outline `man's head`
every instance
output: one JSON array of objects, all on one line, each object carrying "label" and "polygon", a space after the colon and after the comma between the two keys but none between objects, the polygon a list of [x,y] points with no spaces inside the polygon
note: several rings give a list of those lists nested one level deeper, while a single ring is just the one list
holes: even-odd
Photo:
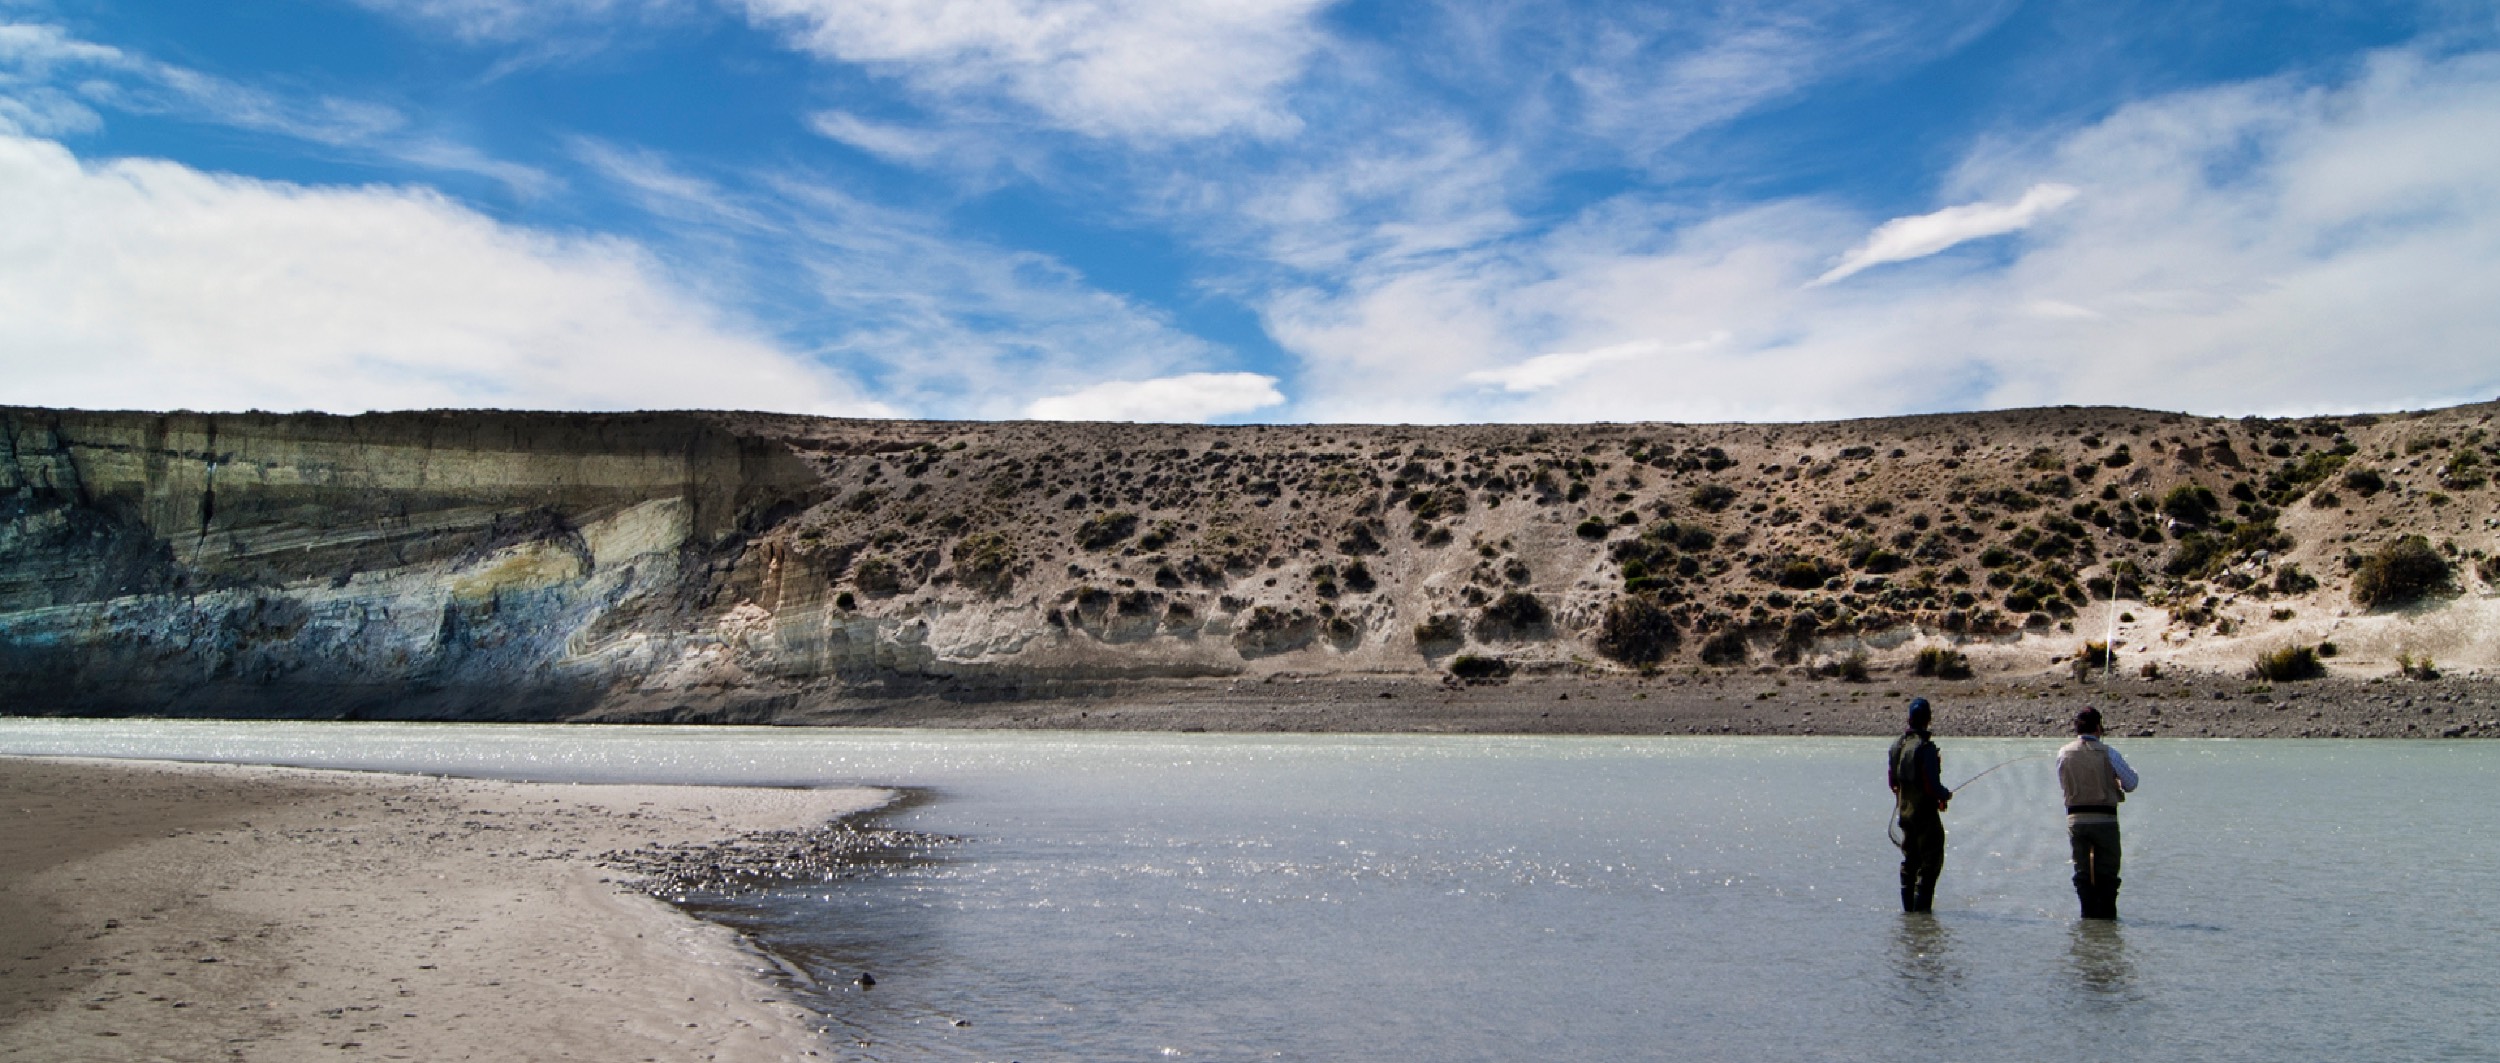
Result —
[{"label": "man's head", "polygon": [[2079,735],[2098,735],[2102,733],[2103,723],[2101,713],[2095,708],[2086,708],[2077,714],[2074,719],[2075,732]]},{"label": "man's head", "polygon": [[1928,701],[1923,698],[1913,698],[1908,707],[1908,724],[1911,729],[1922,731],[1928,730],[1932,714]]}]

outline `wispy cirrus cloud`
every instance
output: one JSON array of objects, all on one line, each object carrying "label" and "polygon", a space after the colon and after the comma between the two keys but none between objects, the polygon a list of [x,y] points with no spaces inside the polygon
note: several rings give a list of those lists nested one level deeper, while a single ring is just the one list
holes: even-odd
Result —
[{"label": "wispy cirrus cloud", "polygon": [[1468,382],[1495,386],[1510,393],[1530,393],[1548,390],[1580,378],[1611,364],[1654,357],[1671,352],[1696,352],[1726,341],[1729,335],[1722,331],[1702,340],[1673,345],[1657,340],[1640,340],[1581,351],[1553,352],[1531,358],[1517,364],[1470,372],[1461,378]]},{"label": "wispy cirrus cloud", "polygon": [[[1095,287],[1055,258],[956,233],[932,216],[870,202],[837,185],[800,172],[774,171],[698,175],[665,156],[584,141],[575,151],[608,180],[631,190],[646,211],[677,223],[674,252],[721,289],[770,310],[792,334],[806,335],[817,356],[849,368],[893,406],[923,416],[1018,418],[1040,397],[1073,393],[1107,380],[1139,382],[1221,366],[1225,351],[1176,327],[1154,309]],[[716,239],[725,228],[745,234],[732,242]]]},{"label": "wispy cirrus cloud", "polygon": [[523,195],[542,195],[560,186],[558,179],[538,168],[492,157],[472,146],[422,132],[397,108],[327,95],[303,96],[278,94],[118,48],[78,39],[56,25],[0,23],[0,117],[20,132],[43,136],[90,131],[103,123],[97,108],[142,114],[164,114],[351,151],[442,173],[472,174],[496,181]]},{"label": "wispy cirrus cloud", "polygon": [[359,6],[393,16],[440,25],[459,38],[474,41],[511,41],[602,22],[661,14],[688,6],[688,0],[350,0]]},{"label": "wispy cirrus cloud", "polygon": [[740,0],[752,18],[786,32],[793,45],[818,56],[893,76],[940,101],[985,105],[1003,101],[1086,136],[1154,139],[1236,132],[1281,136],[1299,124],[1279,98],[1322,41],[1313,17],[1334,0]]},{"label": "wispy cirrus cloud", "polygon": [[2033,186],[2011,203],[1977,203],[1952,207],[1927,214],[1896,218],[1876,228],[1865,240],[1845,254],[1837,265],[1808,283],[1810,288],[1831,284],[1872,267],[1930,256],[1966,242],[2023,231],[2049,213],[2070,203],[2079,193],[2073,186],[2044,182]]}]

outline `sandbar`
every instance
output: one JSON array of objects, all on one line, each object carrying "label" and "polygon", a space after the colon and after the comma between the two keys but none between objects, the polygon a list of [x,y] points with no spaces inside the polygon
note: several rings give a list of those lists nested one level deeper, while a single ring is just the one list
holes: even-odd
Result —
[{"label": "sandbar", "polygon": [[885,790],[525,783],[263,767],[0,756],[0,1017],[0,1060],[805,1060],[826,1051],[819,1019],[779,990],[772,964],[726,928],[696,920],[631,888],[597,861],[602,853],[646,845],[714,842],[753,831],[803,829],[883,804]]}]

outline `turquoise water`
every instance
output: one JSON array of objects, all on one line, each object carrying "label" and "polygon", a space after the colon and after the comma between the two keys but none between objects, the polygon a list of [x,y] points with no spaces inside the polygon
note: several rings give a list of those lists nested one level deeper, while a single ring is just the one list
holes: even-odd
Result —
[{"label": "turquoise water", "polygon": [[[1899,914],[1879,740],[1156,735],[0,720],[0,751],[227,760],[563,780],[899,785],[932,795],[889,822],[966,839],[929,859],[868,880],[780,892],[711,908],[808,971],[842,1056],[876,1059],[2041,1059],[2500,1059],[2500,837],[2500,746],[2470,743],[2138,740],[2117,743],[2146,778],[2126,812],[2128,869],[2118,925],[2075,921],[2061,820],[2046,760],[2018,761],[1967,789],[1948,815],[1949,853],[1934,919]],[[2055,741],[1943,739],[1948,780],[2055,747]]]}]

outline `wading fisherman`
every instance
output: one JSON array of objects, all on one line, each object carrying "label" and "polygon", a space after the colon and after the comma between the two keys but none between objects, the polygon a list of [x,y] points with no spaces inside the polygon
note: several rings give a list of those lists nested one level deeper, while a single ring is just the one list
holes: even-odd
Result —
[{"label": "wading fisherman", "polygon": [[1931,709],[1925,698],[1914,698],[1908,708],[1908,728],[1892,748],[1888,768],[1888,783],[1896,795],[1896,813],[1902,834],[1901,895],[1905,913],[1931,912],[1934,891],[1944,858],[1945,835],[1940,816],[1952,796],[1940,779],[1940,754],[1929,733]]},{"label": "wading fisherman", "polygon": [[2139,784],[2138,776],[2118,753],[2101,742],[2103,723],[2099,710],[2087,708],[2075,716],[2076,739],[2058,751],[2056,765],[2067,812],[2076,893],[2084,919],[2115,919],[2121,867],[2121,843],[2117,807]]}]

